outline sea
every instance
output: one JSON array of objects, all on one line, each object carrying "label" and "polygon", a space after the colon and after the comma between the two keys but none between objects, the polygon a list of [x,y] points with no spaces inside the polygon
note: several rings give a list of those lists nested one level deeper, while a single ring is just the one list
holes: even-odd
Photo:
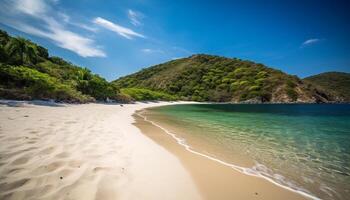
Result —
[{"label": "sea", "polygon": [[187,104],[185,105],[171,105],[147,109],[142,115],[148,120],[165,129],[177,139],[179,144],[191,151],[204,156],[248,175],[257,176],[285,188],[302,194],[313,199],[337,199],[341,200],[350,199],[350,104]]}]

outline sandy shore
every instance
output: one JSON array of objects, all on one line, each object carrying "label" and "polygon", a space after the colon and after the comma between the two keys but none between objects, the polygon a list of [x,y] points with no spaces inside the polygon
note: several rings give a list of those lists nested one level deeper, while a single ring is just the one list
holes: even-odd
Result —
[{"label": "sandy shore", "polygon": [[191,153],[178,144],[173,138],[160,129],[134,114],[138,110],[154,106],[159,106],[175,103],[140,103],[121,106],[117,105],[94,104],[76,105],[34,105],[25,103],[21,104],[14,106],[0,105],[0,199],[79,199],[83,200],[96,199],[106,200],[113,199],[162,199],[269,199],[305,199],[300,195],[277,186],[263,179],[245,175],[230,168],[208,159]]},{"label": "sandy shore", "polygon": [[80,105],[42,106],[25,104],[13,107],[0,104],[0,199],[79,199],[83,200],[96,199],[106,200],[113,199],[201,199],[200,194],[191,176],[181,163],[177,157],[141,133],[139,129],[133,125],[134,119],[131,115],[137,110],[152,106],[170,104],[168,103],[140,103],[122,106],[116,105],[90,104]]},{"label": "sandy shore", "polygon": [[143,133],[178,157],[186,168],[191,174],[195,182],[199,189],[203,199],[216,199],[225,200],[236,199],[253,200],[257,199],[276,200],[286,199],[291,200],[312,198],[308,197],[274,184],[262,178],[253,176],[247,175],[235,170],[230,167],[220,163],[222,161],[210,160],[213,158],[208,158],[195,152],[190,152],[186,147],[179,144],[177,140],[170,135],[168,135],[173,133],[166,133],[163,127],[154,122],[144,118],[143,110],[135,114],[136,121],[135,125],[141,129]]}]

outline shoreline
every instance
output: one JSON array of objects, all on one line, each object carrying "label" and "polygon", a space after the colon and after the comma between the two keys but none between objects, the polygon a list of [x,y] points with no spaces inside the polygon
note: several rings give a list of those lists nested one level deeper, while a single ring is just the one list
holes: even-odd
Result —
[{"label": "shoreline", "polygon": [[[178,157],[182,162],[184,166],[188,169],[202,192],[202,195],[211,199],[219,194],[215,191],[209,191],[211,188],[207,186],[207,182],[217,182],[212,184],[215,186],[224,182],[226,186],[234,184],[233,182],[240,182],[235,179],[240,178],[242,183],[239,188],[242,189],[242,185],[246,189],[257,183],[263,188],[260,192],[249,192],[256,194],[254,195],[273,193],[271,196],[264,196],[260,195],[259,197],[265,199],[278,199],[282,198],[295,199],[313,199],[318,200],[319,198],[302,191],[281,184],[276,182],[272,179],[250,168],[243,167],[232,164],[194,150],[188,145],[187,145],[185,140],[176,136],[176,135],[160,125],[142,115],[145,110],[145,108],[136,112],[134,116],[136,119],[136,125],[141,131],[143,133]],[[206,165],[220,165],[222,166],[209,167],[210,173],[215,173],[226,180],[219,180],[214,177],[209,178],[205,180],[198,175],[198,169]],[[232,187],[231,190],[223,191],[225,193],[226,191],[226,196],[221,196],[220,199],[244,198],[247,199],[255,199],[255,197],[247,195],[248,190],[243,194],[238,195],[239,191],[232,192]],[[221,171],[224,171],[225,176],[220,175]],[[226,177],[232,177],[231,181]],[[245,184],[250,181],[253,184]],[[201,176],[206,176],[202,172]],[[222,169],[223,165],[226,169]],[[253,188],[257,190],[261,188]],[[240,175],[246,176],[244,177],[238,175]]]},{"label": "shoreline", "polygon": [[105,200],[122,199],[202,199],[197,187],[189,173],[182,165],[178,158],[141,133],[139,129],[133,125],[135,121],[132,115],[135,111],[148,107],[184,103],[180,102],[137,103],[120,105],[116,104],[91,104],[73,105],[69,104],[51,105],[33,105],[33,102],[20,102],[10,101],[15,104],[5,105],[0,105],[0,199],[71,199],[86,200],[101,199]]},{"label": "shoreline", "polygon": [[280,199],[284,198],[293,199],[318,199],[279,184],[268,178],[246,172],[247,168],[234,165],[204,154],[194,151],[179,138],[156,123],[148,121],[138,114],[148,108],[179,104],[195,104],[199,102],[138,102],[134,104],[66,104],[47,102],[1,100],[0,105],[0,183],[0,198],[17,199],[23,197],[43,197],[43,199],[58,199],[62,198],[85,199],[131,199],[255,199]]}]

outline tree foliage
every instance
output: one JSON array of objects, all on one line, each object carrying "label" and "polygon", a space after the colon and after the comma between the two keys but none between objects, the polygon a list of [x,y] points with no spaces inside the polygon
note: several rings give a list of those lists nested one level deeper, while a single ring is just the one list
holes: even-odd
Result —
[{"label": "tree foliage", "polygon": [[121,88],[121,93],[132,98],[133,100],[142,101],[157,100],[172,101],[177,99],[177,97],[176,96],[167,94],[167,93],[149,90],[150,89],[136,88],[123,88],[122,90]]},{"label": "tree foliage", "polygon": [[325,72],[327,73],[322,73],[317,75],[308,77],[304,79],[305,81],[306,82],[315,86],[321,90],[326,91],[330,93],[337,98],[338,101],[345,101],[349,102],[350,100],[350,73],[338,72]]},{"label": "tree foliage", "polygon": [[234,58],[232,59],[223,57],[200,54],[185,58],[179,59],[144,69],[134,74],[120,78],[114,82],[118,88],[127,88],[131,87],[144,88],[167,93],[176,96],[180,99],[186,100],[224,102],[231,101],[244,101],[252,99],[257,99],[262,102],[268,102],[272,100],[273,94],[277,91],[281,91],[288,96],[290,101],[296,101],[299,95],[295,89],[302,84],[301,80],[297,77],[286,74],[278,70],[273,69],[257,63],[242,60]]},{"label": "tree foliage", "polygon": [[88,101],[112,99],[118,100],[121,96],[118,89],[115,85],[110,83],[103,78],[93,73],[88,69],[79,67],[58,57],[50,57],[47,49],[36,44],[28,40],[18,37],[17,38],[9,36],[6,32],[0,30],[0,97],[4,98],[31,99],[53,99],[61,101],[78,102],[88,102]]}]

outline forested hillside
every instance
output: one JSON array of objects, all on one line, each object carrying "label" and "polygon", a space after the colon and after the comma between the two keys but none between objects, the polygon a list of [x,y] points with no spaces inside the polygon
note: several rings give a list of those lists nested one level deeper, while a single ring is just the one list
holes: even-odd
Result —
[{"label": "forested hillside", "polygon": [[307,82],[312,84],[320,90],[326,91],[330,93],[337,98],[338,101],[343,101],[350,102],[350,75],[349,73],[337,72],[325,72],[327,73],[323,73],[305,78],[304,80]]},{"label": "forested hillside", "polygon": [[324,92],[318,90],[310,84],[304,82],[296,76],[289,75],[281,71],[267,67],[261,64],[234,58],[234,59],[217,56],[199,54],[186,58],[178,59],[144,69],[136,73],[126,76],[114,81],[117,87],[122,88],[144,88],[167,93],[183,100],[226,102],[316,102],[327,102],[333,100]]},{"label": "forested hillside", "polygon": [[0,98],[13,99],[23,99],[27,100],[38,99],[53,99],[58,101],[73,102],[89,102],[97,100],[105,100],[108,98],[118,100],[125,100],[124,96],[120,94],[118,89],[115,85],[108,82],[103,78],[98,75],[92,73],[86,68],[79,67],[58,57],[49,56],[48,50],[26,39],[18,37],[11,37],[5,32],[0,30]]},{"label": "forested hillside", "polygon": [[281,103],[300,102],[314,103],[327,102],[350,102],[350,83],[349,74],[332,72],[309,77],[303,80],[299,78],[261,64],[234,58],[230,58],[201,54],[194,55],[187,58],[178,59],[144,69],[136,73],[121,78],[111,83],[87,69],[79,67],[58,57],[50,56],[47,49],[23,38],[10,36],[5,32],[0,30],[0,98],[7,99],[19,99],[23,100],[42,99],[46,100],[51,99],[58,101],[82,103],[86,102],[101,101],[108,99],[125,102],[136,100],[181,100],[227,102],[249,102],[253,103],[268,102],[277,102]]}]

